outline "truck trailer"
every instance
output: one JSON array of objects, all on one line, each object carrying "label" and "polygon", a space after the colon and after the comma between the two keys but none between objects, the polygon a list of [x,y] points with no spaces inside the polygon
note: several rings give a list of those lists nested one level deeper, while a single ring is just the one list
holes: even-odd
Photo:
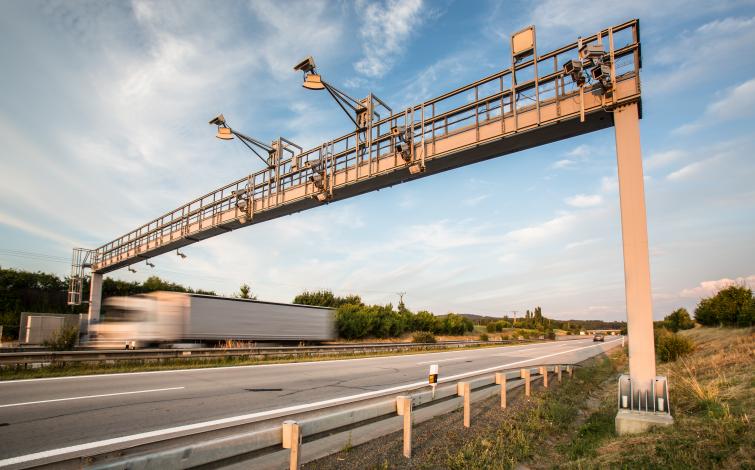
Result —
[{"label": "truck trailer", "polygon": [[297,342],[319,342],[335,339],[334,309],[322,307],[173,292],[155,292],[125,297],[112,297],[105,299],[100,323],[90,326],[88,346],[102,348],[132,348],[186,344],[209,345],[232,341],[241,341],[268,344],[281,344]]}]

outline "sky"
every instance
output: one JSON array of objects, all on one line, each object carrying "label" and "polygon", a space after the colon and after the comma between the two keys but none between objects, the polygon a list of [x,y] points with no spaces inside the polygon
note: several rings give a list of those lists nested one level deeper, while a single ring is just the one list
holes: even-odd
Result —
[{"label": "sky", "polygon": [[[398,110],[509,67],[509,35],[534,23],[540,54],[635,17],[641,20],[643,116],[641,128],[649,234],[654,316],[658,320],[680,306],[692,310],[699,299],[733,283],[755,286],[755,15],[755,1],[601,1],[589,5],[572,0],[466,2],[446,0],[314,1],[35,1],[7,0],[0,7],[0,266],[69,274],[71,247],[96,247],[196,197],[260,169],[261,163],[237,142],[218,141],[207,121],[222,111],[233,127],[266,142],[283,136],[308,149],[351,131],[354,126],[326,94],[305,91],[291,66],[311,54],[324,77],[357,98],[372,92]],[[502,316],[538,306],[552,319],[626,319],[614,131],[606,129],[259,224],[186,247],[186,260],[170,253],[152,259],[154,269],[142,263],[108,274],[117,279],[140,281],[151,275],[229,295],[245,282],[261,300],[288,301],[305,289],[330,289],[337,294],[358,293],[369,303],[397,303],[401,291],[409,309]]]}]

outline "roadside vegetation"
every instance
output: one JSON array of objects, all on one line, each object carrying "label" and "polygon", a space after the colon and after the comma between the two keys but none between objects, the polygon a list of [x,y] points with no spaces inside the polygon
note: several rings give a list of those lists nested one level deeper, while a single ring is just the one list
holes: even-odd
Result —
[{"label": "roadside vegetation", "polygon": [[[4,268],[0,267],[0,325],[2,329],[3,337],[13,340],[18,339],[20,312],[29,312],[67,314],[78,314],[87,312],[87,305],[71,306],[67,305],[68,278],[61,278],[53,274]],[[152,276],[141,283],[116,280],[106,277],[103,281],[103,297],[131,295],[156,291],[173,291],[215,295],[215,292],[191,288],[164,280],[156,276]],[[88,299],[89,280],[85,278],[83,298]]]},{"label": "roadside vegetation", "polygon": [[509,392],[509,408],[500,410],[498,396],[472,406],[472,428],[463,429],[460,410],[414,426],[413,437],[413,457],[409,460],[403,458],[401,434],[396,433],[344,451],[306,465],[305,469],[385,469],[406,468],[429,469],[547,469],[646,469],[655,468],[682,469],[755,469],[755,434],[751,420],[755,397],[753,390],[755,371],[755,333],[751,328],[697,328],[680,332],[679,336],[693,345],[693,349],[667,362],[658,362],[658,373],[669,378],[674,425],[637,435],[617,436],[615,430],[617,375],[627,371],[628,361],[625,348],[586,361],[576,370],[574,379],[565,378],[560,386],[553,378],[551,388],[544,390],[538,380],[531,399],[524,398],[520,389]]}]

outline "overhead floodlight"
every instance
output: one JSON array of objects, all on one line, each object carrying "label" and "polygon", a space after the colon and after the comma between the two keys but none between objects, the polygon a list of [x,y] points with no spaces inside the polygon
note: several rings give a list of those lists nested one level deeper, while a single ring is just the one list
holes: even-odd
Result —
[{"label": "overhead floodlight", "polygon": [[372,115],[376,114],[380,120],[379,114],[373,110],[377,105],[373,104],[373,100],[378,104],[383,106],[388,112],[392,114],[392,110],[385,103],[375,96],[371,94],[363,100],[359,101],[325,81],[316,71],[316,66],[313,58],[309,56],[294,66],[294,71],[303,71],[303,82],[302,86],[306,89],[315,90],[327,90],[337,103],[353,122],[358,130],[362,131],[366,129],[372,121]]},{"label": "overhead floodlight", "polygon": [[178,248],[176,251],[176,255],[182,258],[183,259],[184,259],[188,256],[184,253],[180,252],[180,251]]},{"label": "overhead floodlight", "polygon": [[320,75],[311,73],[306,75],[302,86],[307,89],[314,90],[320,90],[325,89],[325,84],[323,83]]},{"label": "overhead floodlight", "polygon": [[227,127],[218,127],[218,131],[216,135],[216,138],[223,140],[230,140],[234,139],[234,136],[231,129]]}]

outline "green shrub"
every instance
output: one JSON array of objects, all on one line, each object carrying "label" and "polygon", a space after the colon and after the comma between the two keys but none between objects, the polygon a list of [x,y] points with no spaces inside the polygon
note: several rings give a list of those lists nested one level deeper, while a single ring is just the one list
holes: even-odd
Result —
[{"label": "green shrub", "polygon": [[489,341],[489,338],[487,334],[485,333],[481,333],[479,337],[479,341],[481,341],[485,342]]},{"label": "green shrub", "polygon": [[491,322],[486,325],[486,330],[488,333],[492,333],[496,332],[497,323],[495,322]]},{"label": "green shrub", "polygon": [[55,351],[62,351],[73,350],[77,342],[79,334],[78,328],[74,326],[64,326],[54,332],[51,337],[43,342],[43,345]]},{"label": "green shrub", "polygon": [[695,311],[695,320],[699,323],[706,326],[720,326],[718,325],[746,327],[752,326],[755,319],[755,299],[751,290],[743,286],[731,286],[722,290],[712,297],[702,299],[699,303]]},{"label": "green shrub", "polygon": [[664,318],[663,325],[664,326],[673,332],[677,332],[680,330],[684,330],[693,328],[694,324],[688,312],[685,308],[679,308]]},{"label": "green shrub", "polygon": [[688,354],[694,350],[694,344],[689,338],[670,332],[665,329],[659,329],[655,331],[655,340],[656,354],[661,362],[669,362],[674,361],[678,358]]},{"label": "green shrub", "polygon": [[435,336],[432,332],[424,331],[417,331],[412,336],[412,341],[415,343],[436,343],[437,341]]}]

